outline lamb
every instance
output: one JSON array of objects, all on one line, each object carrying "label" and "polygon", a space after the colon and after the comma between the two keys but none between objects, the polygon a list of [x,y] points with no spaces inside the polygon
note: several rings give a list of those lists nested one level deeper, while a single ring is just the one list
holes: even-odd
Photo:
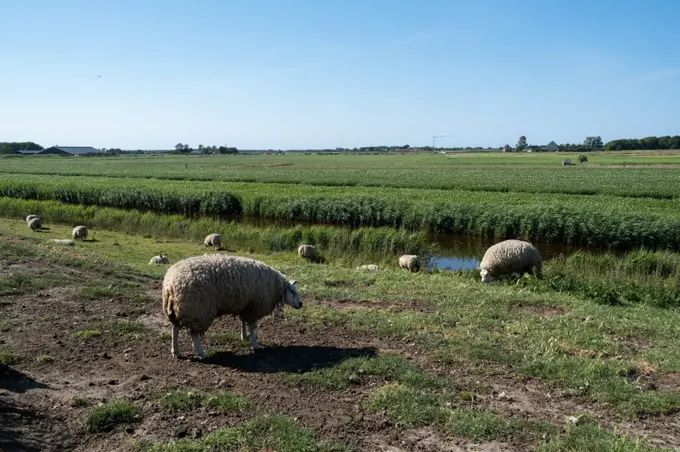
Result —
[{"label": "lamb", "polygon": [[416,272],[420,270],[420,263],[417,255],[402,255],[398,261],[399,267],[403,269],[407,269],[411,271],[416,271]]},{"label": "lamb", "polygon": [[164,278],[162,288],[162,310],[172,325],[172,339],[171,352],[173,357],[179,358],[179,348],[178,337],[180,328],[188,328],[196,353],[202,359],[206,357],[201,341],[202,336],[216,318],[226,315],[238,316],[241,321],[241,338],[246,340],[246,324],[249,329],[250,343],[253,351],[261,348],[256,339],[256,327],[259,320],[275,311],[278,316],[280,306],[285,303],[296,309],[302,308],[302,302],[298,294],[295,280],[286,280],[285,276],[266,264],[250,258],[217,254],[190,257],[179,261],[169,268]]},{"label": "lamb", "polygon": [[28,215],[26,218],[26,223],[28,224],[32,219],[37,218],[39,217],[36,215]]},{"label": "lamb", "polygon": [[154,264],[168,264],[169,262],[168,256],[163,254],[161,254],[151,258],[150,262],[149,260],[149,265]]},{"label": "lamb", "polygon": [[42,223],[40,219],[41,218],[35,217],[28,221],[28,226],[31,230],[36,231],[38,231],[42,229]]},{"label": "lamb", "polygon": [[307,244],[303,244],[298,247],[298,256],[301,258],[309,259],[309,260],[313,259],[316,255],[316,248],[312,245]]},{"label": "lamb", "polygon": [[213,246],[215,250],[219,249],[221,246],[221,237],[219,234],[213,233],[205,237],[204,242],[204,247]]},{"label": "lamb", "polygon": [[52,239],[52,242],[57,245],[68,246],[75,246],[75,242],[73,240],[65,239]]},{"label": "lamb", "polygon": [[373,271],[377,271],[381,270],[381,267],[379,265],[373,264],[365,264],[367,265],[362,265],[357,267],[357,270]]},{"label": "lamb", "polygon": [[481,274],[481,282],[484,283],[491,281],[505,274],[509,274],[517,272],[522,275],[526,272],[532,273],[534,266],[536,276],[542,277],[542,261],[539,250],[532,244],[525,241],[510,239],[498,243],[488,248],[484,255],[480,264]]},{"label": "lamb", "polygon": [[77,225],[72,231],[72,236],[74,240],[78,239],[78,237],[82,241],[84,241],[88,234],[88,230],[86,226],[82,225]]}]

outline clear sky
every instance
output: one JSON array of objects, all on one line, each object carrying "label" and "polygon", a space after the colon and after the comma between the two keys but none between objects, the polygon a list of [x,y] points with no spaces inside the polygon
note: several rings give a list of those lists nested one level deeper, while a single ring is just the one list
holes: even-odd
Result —
[{"label": "clear sky", "polygon": [[476,146],[514,145],[521,134],[532,144],[582,142],[587,135],[600,135],[604,140],[680,134],[680,1],[676,0],[246,0],[101,0],[0,0],[0,141],[35,141],[43,145],[85,145],[131,149],[168,149],[178,143],[281,149],[374,145],[431,145],[433,135],[445,135],[437,145]]}]

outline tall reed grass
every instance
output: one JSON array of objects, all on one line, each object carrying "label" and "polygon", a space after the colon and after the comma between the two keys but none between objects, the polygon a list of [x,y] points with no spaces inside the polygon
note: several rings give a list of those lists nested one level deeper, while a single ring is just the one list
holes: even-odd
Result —
[{"label": "tall reed grass", "polygon": [[251,248],[255,251],[295,251],[301,243],[318,245],[324,255],[338,257],[346,254],[369,256],[384,259],[403,254],[418,254],[426,257],[433,251],[432,246],[427,244],[426,233],[388,228],[364,228],[352,229],[329,226],[314,226],[276,227],[258,228],[237,223],[206,218],[190,219],[180,215],[161,214],[94,206],[71,205],[53,201],[41,201],[0,198],[0,214],[5,217],[22,218],[31,213],[41,217],[45,225],[52,223],[72,225],[79,224],[130,234],[178,238],[189,240],[201,244],[208,233],[219,232],[225,245]]}]

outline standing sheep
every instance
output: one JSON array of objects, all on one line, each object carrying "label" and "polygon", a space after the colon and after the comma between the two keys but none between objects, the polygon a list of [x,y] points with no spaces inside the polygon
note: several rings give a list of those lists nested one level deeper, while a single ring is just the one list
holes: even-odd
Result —
[{"label": "standing sheep", "polygon": [[307,244],[303,244],[298,247],[298,255],[300,258],[304,258],[310,260],[315,258],[316,254],[316,248],[312,245]]},{"label": "standing sheep", "polygon": [[169,262],[168,256],[164,254],[160,254],[151,258],[150,262],[149,260],[149,265],[154,264],[168,264]]},{"label": "standing sheep", "polygon": [[535,266],[535,274],[540,277],[542,274],[542,261],[539,250],[531,243],[519,240],[509,239],[498,243],[488,248],[484,255],[480,265],[481,271],[481,282],[484,283],[491,281],[503,275],[518,272],[521,276],[526,272],[532,273]]},{"label": "standing sheep", "polygon": [[256,339],[256,328],[258,320],[276,311],[277,317],[281,304],[285,303],[296,309],[301,308],[302,304],[297,291],[296,281],[288,281],[280,272],[261,262],[245,257],[214,254],[191,257],[178,261],[169,268],[163,280],[162,293],[162,310],[172,325],[172,341],[171,352],[173,357],[179,358],[178,333],[183,326],[189,330],[196,352],[203,360],[206,356],[201,343],[201,337],[216,318],[226,315],[234,315],[240,317],[242,340],[246,337],[246,325],[248,325],[251,345],[254,351],[261,348]]},{"label": "standing sheep", "polygon": [[88,235],[88,230],[86,226],[82,225],[77,225],[72,231],[72,236],[74,240],[79,239],[81,239],[83,242]]},{"label": "standing sheep", "polygon": [[37,218],[39,217],[36,215],[28,215],[26,218],[26,223],[28,224],[32,219]]},{"label": "standing sheep", "polygon": [[41,218],[35,217],[28,221],[28,226],[31,230],[36,231],[38,231],[42,229],[42,223],[40,219]]},{"label": "standing sheep", "polygon": [[213,233],[205,237],[204,242],[204,247],[213,246],[215,250],[219,249],[221,246],[221,237],[219,234]]},{"label": "standing sheep", "polygon": [[420,270],[420,263],[417,255],[402,255],[398,261],[399,267],[403,269],[407,269],[411,271],[416,271],[416,272]]}]

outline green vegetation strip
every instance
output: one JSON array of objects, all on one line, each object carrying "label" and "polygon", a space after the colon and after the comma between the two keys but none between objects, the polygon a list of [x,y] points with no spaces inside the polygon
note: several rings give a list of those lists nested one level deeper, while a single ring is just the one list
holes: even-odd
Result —
[{"label": "green vegetation strip", "polygon": [[295,251],[300,243],[309,243],[320,246],[324,253],[340,255],[350,253],[390,257],[407,253],[429,254],[425,233],[387,228],[366,228],[352,229],[327,226],[294,227],[290,228],[280,227],[261,228],[206,218],[192,220],[180,215],[162,215],[150,212],[142,213],[138,211],[64,204],[53,201],[28,201],[9,198],[0,198],[0,214],[12,218],[25,218],[28,212],[39,215],[43,220],[43,224],[56,223],[72,225],[79,224],[121,232],[127,234],[149,235],[155,237],[169,237],[186,239],[202,245],[206,235],[216,232],[221,234],[223,246],[249,247],[261,251]]},{"label": "green vegetation strip", "polygon": [[[240,213],[263,218],[354,226],[390,227],[500,237],[521,237],[531,240],[603,247],[680,249],[680,219],[677,215],[680,200],[647,200],[605,196],[580,197],[541,193],[499,193],[391,188],[364,188],[318,187],[306,185],[207,183],[179,181],[148,181],[136,179],[41,177],[30,176],[2,175],[0,179],[0,194],[10,198],[52,200],[73,204],[140,209],[144,211],[210,215],[230,215]],[[0,205],[0,211],[8,210]]]},{"label": "green vegetation strip", "polygon": [[210,433],[199,440],[181,440],[166,444],[153,444],[148,442],[141,443],[139,449],[144,452],[194,452],[210,450],[239,451],[255,451],[274,450],[278,452],[347,452],[351,449],[339,444],[317,439],[312,430],[303,426],[286,416],[278,414],[266,414],[255,418],[235,427],[218,429]]},{"label": "green vegetation strip", "polygon": [[649,165],[680,164],[680,154],[676,153],[634,155],[623,153],[590,153],[588,164],[563,167],[561,161],[569,157],[573,163],[578,162],[578,154],[562,153],[547,153],[507,155],[500,154],[408,155],[345,155],[339,156],[299,155],[245,156],[171,156],[94,158],[45,158],[41,157],[7,158],[2,159],[2,172],[44,175],[58,174],[64,176],[104,176],[147,179],[190,180],[303,184],[323,186],[390,187],[536,193],[599,194],[653,198],[677,198],[678,168],[605,168],[596,165]]}]

